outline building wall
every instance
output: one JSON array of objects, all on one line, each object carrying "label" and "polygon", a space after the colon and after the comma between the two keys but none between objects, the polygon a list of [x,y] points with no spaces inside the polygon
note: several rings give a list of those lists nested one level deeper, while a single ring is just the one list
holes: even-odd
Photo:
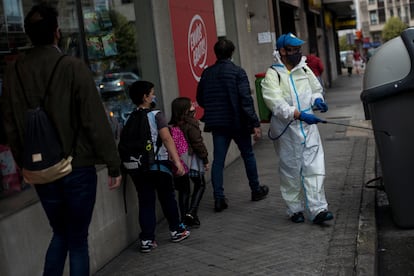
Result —
[{"label": "building wall", "polygon": [[[117,255],[130,244],[137,239],[139,233],[137,200],[135,188],[131,182],[127,184],[126,200],[128,213],[125,213],[122,188],[114,191],[109,191],[107,183],[107,170],[99,166],[98,173],[97,198],[89,233],[89,242],[91,273],[95,272]],[[43,270],[44,258],[52,233],[46,217],[39,201],[15,213],[0,220],[0,256],[0,275],[41,275]]]},{"label": "building wall", "polygon": [[[359,10],[360,20],[364,37],[369,37],[371,42],[378,42],[383,43],[381,36],[381,33],[387,20],[393,17],[398,17],[403,22],[409,26],[414,26],[414,16],[411,12],[411,8],[414,4],[412,1],[406,0],[395,1],[385,0],[380,5],[378,0],[373,1],[365,0],[359,0]],[[385,11],[385,20],[381,20],[379,16],[380,9]],[[376,21],[371,19],[370,13],[376,14]]]}]

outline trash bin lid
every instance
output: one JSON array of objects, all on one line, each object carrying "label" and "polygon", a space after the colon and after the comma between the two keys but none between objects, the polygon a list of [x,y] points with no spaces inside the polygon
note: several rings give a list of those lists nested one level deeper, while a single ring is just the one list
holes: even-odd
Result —
[{"label": "trash bin lid", "polygon": [[410,53],[414,51],[414,46],[410,42],[414,36],[414,28],[408,28],[400,36],[390,40],[380,47],[376,52],[374,56],[370,58],[365,70],[363,82],[363,90],[361,94],[361,100],[365,103],[374,102],[381,99],[398,93],[407,91],[408,87],[412,87],[414,85],[413,78],[409,76],[412,71],[412,63]]}]

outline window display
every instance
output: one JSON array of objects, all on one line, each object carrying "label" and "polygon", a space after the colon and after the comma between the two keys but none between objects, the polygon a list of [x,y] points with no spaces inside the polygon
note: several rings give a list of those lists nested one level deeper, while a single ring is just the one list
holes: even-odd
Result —
[{"label": "window display", "polygon": [[[55,0],[59,15],[59,25],[62,37],[59,46],[62,51],[68,55],[83,59],[89,66],[94,76],[97,91],[101,96],[111,124],[115,139],[118,140],[120,131],[133,107],[128,95],[128,86],[140,78],[140,70],[136,39],[134,5],[133,1],[83,0]],[[1,0],[0,5],[0,88],[6,66],[31,47],[30,42],[24,32],[24,17],[31,7],[41,1],[25,0]],[[28,187],[22,182],[19,170],[14,161],[7,146],[7,142],[3,134],[0,143],[0,199],[20,191]],[[122,6],[123,10],[129,4],[128,13],[121,13],[117,10]],[[0,134],[4,132],[1,128]]]}]

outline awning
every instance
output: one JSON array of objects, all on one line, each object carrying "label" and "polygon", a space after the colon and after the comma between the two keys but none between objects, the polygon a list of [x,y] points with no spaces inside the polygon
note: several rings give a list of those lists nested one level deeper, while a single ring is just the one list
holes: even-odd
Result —
[{"label": "awning", "polygon": [[335,24],[336,30],[351,29],[356,28],[356,13],[354,3],[352,0],[325,0],[321,3],[323,3],[325,9],[330,11],[333,16],[335,20]]}]

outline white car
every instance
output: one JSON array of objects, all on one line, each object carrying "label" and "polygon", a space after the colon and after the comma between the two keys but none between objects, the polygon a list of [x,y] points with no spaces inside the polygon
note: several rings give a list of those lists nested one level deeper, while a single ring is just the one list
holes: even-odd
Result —
[{"label": "white car", "polygon": [[345,51],[340,51],[340,56],[341,64],[342,68],[346,68],[346,57],[349,53],[353,53],[353,51],[349,50]]},{"label": "white car", "polygon": [[101,91],[102,96],[105,96],[102,94],[108,93],[127,92],[130,85],[136,81],[140,80],[139,76],[131,72],[114,72],[112,73],[106,73],[100,81],[99,86],[98,85],[100,93]]}]

